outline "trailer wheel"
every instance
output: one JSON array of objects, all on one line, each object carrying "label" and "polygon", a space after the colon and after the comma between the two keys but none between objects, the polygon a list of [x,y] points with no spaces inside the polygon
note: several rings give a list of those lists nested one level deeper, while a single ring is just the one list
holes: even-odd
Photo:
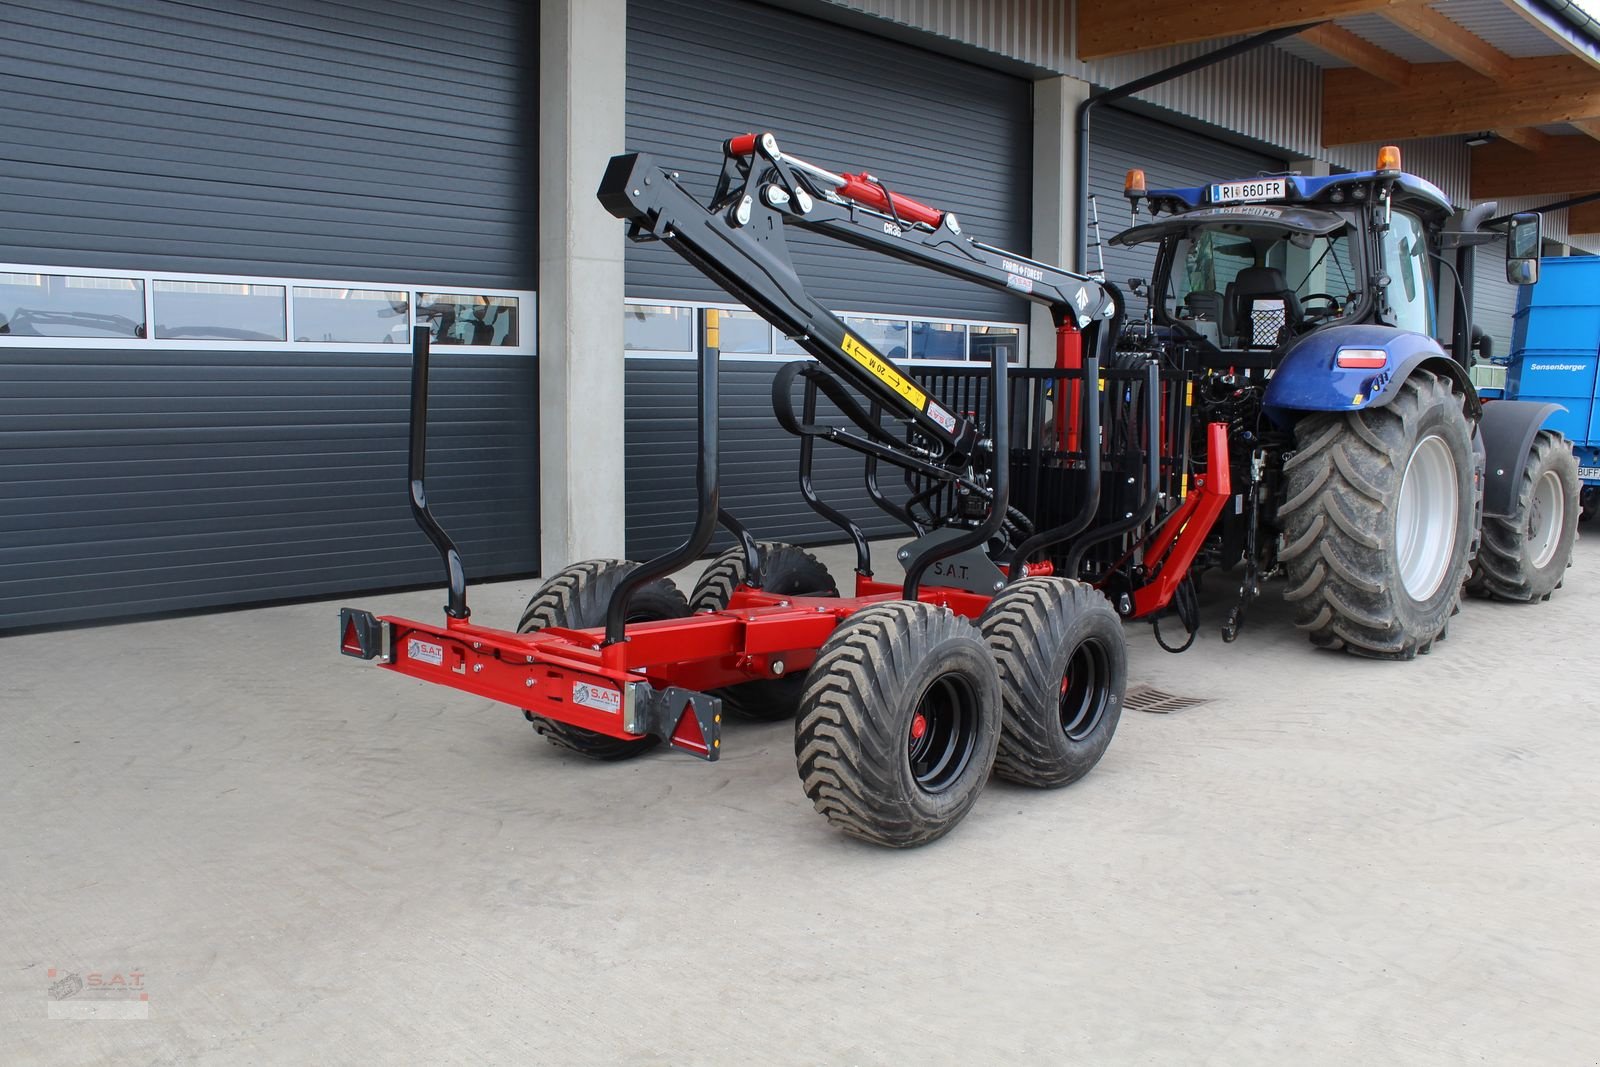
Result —
[{"label": "trailer wheel", "polygon": [[998,665],[1004,718],[994,772],[1000,777],[1019,784],[1041,788],[1063,787],[1086,775],[1102,757],[1117,728],[1127,681],[1126,644],[1121,620],[1106,598],[1091,586],[1078,581],[1051,577],[1023,579],[1007,586],[986,608],[978,624]]},{"label": "trailer wheel", "polygon": [[[793,545],[762,542],[759,547],[763,557],[762,588],[775,594],[838,597],[837,583],[820,560],[807,551]],[[806,672],[797,671],[785,677],[755,680],[713,691],[723,699],[725,710],[750,720],[776,721],[793,717],[805,684]],[[736,588],[745,583],[748,571],[743,550],[738,546],[713,559],[695,586],[689,601],[692,611],[720,610],[728,606]]]},{"label": "trailer wheel", "polygon": [[968,814],[990,774],[999,738],[1001,717],[998,669],[976,626],[946,609],[917,602],[897,601],[865,607],[845,620],[827,640],[807,678],[796,723],[796,761],[805,792],[822,815],[846,834],[889,847],[913,847],[931,842],[949,832]]},{"label": "trailer wheel", "polygon": [[[516,632],[529,633],[551,627],[582,629],[604,626],[608,600],[622,578],[640,565],[633,561],[591,560],[571,565],[550,578],[528,602]],[[526,719],[551,743],[597,761],[616,761],[635,757],[658,745],[658,738],[620,739],[525,712]],[[635,591],[626,620],[631,623],[688,617],[690,611],[682,592],[668,579],[659,579]]]},{"label": "trailer wheel", "polygon": [[1580,498],[1581,510],[1581,521],[1590,522],[1600,516],[1600,486],[1584,485],[1582,489]]},{"label": "trailer wheel", "polygon": [[1536,434],[1516,500],[1516,512],[1513,518],[1484,517],[1482,544],[1467,588],[1473,594],[1501,600],[1527,602],[1547,598],[1559,584],[1570,561],[1577,532],[1580,487],[1576,459],[1566,441],[1549,430]]},{"label": "trailer wheel", "polygon": [[1404,382],[1392,403],[1382,408],[1305,415],[1296,426],[1297,451],[1284,462],[1286,485],[1278,512],[1284,535],[1279,555],[1288,576],[1284,598],[1296,607],[1298,624],[1316,645],[1374,658],[1409,659],[1429,649],[1456,608],[1469,564],[1475,510],[1474,457],[1462,398],[1443,377],[1420,369]]}]

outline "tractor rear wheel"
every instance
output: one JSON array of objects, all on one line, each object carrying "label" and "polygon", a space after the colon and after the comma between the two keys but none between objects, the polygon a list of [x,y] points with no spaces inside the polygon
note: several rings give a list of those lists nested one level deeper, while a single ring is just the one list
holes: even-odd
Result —
[{"label": "tractor rear wheel", "polygon": [[[623,577],[640,565],[634,561],[592,560],[571,565],[553,576],[529,600],[516,632],[531,633],[550,627],[584,629],[604,626],[609,598]],[[524,711],[526,719],[551,743],[597,761],[618,761],[640,755],[658,745],[658,738],[619,739]],[[690,613],[685,597],[669,579],[657,579],[634,592],[625,622],[632,623],[689,617]]]},{"label": "tractor rear wheel", "polygon": [[1041,788],[1057,788],[1077,781],[1098,763],[1116,731],[1127,682],[1126,646],[1121,619],[1101,593],[1085,583],[1061,578],[1026,578],[1007,586],[987,607],[978,623],[999,668],[1003,711],[1002,731],[995,766],[997,776],[1016,783]]},{"label": "tractor rear wheel", "polygon": [[847,618],[825,642],[807,678],[796,722],[796,756],[803,787],[817,810],[842,832],[891,847],[914,847],[943,837],[968,814],[990,774],[1000,734],[1000,685],[996,663],[975,625],[946,609],[918,602],[896,601],[868,606]]},{"label": "tractor rear wheel", "polygon": [[[825,567],[813,554],[793,545],[763,542],[758,546],[762,556],[762,590],[779,595],[837,597],[839,593],[836,582]],[[802,670],[784,677],[755,680],[713,691],[723,699],[725,709],[733,714],[757,721],[777,721],[794,716],[807,675]],[[746,582],[748,570],[742,547],[736,547],[713,559],[695,586],[689,601],[692,612],[726,609],[735,590]]]},{"label": "tractor rear wheel", "polygon": [[1515,514],[1509,518],[1484,517],[1482,544],[1467,589],[1476,595],[1502,600],[1526,602],[1547,598],[1560,583],[1569,564],[1577,534],[1580,488],[1576,458],[1563,438],[1548,430],[1536,434],[1517,493]]},{"label": "tractor rear wheel", "polygon": [[1296,426],[1297,449],[1286,461],[1284,499],[1277,511],[1284,535],[1279,555],[1288,576],[1284,597],[1297,608],[1297,623],[1316,645],[1376,658],[1409,659],[1431,648],[1457,607],[1468,568],[1476,503],[1471,427],[1464,413],[1463,399],[1443,377],[1421,370],[1412,373],[1388,406],[1341,413],[1317,413],[1304,416]]}]

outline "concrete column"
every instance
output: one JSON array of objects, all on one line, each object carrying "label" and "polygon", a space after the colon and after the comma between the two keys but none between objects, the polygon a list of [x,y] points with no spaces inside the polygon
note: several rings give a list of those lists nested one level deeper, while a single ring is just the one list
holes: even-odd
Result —
[{"label": "concrete column", "polygon": [[594,195],[609,158],[625,149],[625,0],[540,0],[538,265],[541,558],[545,576],[579,559],[624,555],[624,451],[623,224],[602,209]]},{"label": "concrete column", "polygon": [[[1076,110],[1091,92],[1089,83],[1070,77],[1054,77],[1033,82],[1032,258],[1048,263],[1070,267],[1077,230],[1083,214],[1074,186],[1076,162]],[[1046,309],[1039,304],[1031,304],[1027,361],[1030,366],[1054,366],[1055,357],[1054,326]]]}]

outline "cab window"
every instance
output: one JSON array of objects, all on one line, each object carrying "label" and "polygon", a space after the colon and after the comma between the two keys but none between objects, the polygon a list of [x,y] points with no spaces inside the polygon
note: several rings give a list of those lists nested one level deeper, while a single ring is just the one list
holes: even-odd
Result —
[{"label": "cab window", "polygon": [[1384,267],[1390,279],[1386,292],[1395,327],[1429,335],[1434,333],[1432,274],[1428,267],[1426,237],[1419,219],[1407,212],[1395,210],[1392,216],[1391,225],[1383,237]]}]

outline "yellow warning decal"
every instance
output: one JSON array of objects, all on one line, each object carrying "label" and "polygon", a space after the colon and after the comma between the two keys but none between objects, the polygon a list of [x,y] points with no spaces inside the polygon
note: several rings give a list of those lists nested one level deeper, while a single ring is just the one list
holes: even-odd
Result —
[{"label": "yellow warning decal", "polygon": [[905,378],[890,364],[857,339],[847,333],[844,338],[842,346],[845,352],[874,376],[920,410],[924,407],[927,398],[925,393]]},{"label": "yellow warning decal", "polygon": [[717,309],[707,309],[705,315],[705,346],[712,349],[720,349],[719,313]]}]

